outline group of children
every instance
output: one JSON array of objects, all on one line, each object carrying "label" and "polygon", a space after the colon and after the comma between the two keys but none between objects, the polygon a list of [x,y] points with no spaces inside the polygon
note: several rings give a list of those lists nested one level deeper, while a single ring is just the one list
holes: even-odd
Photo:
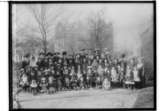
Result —
[{"label": "group of children", "polygon": [[120,84],[118,85],[122,87],[133,88],[140,88],[143,83],[144,73],[144,68],[142,59],[135,57],[128,59],[123,55],[118,58],[114,57],[113,58],[110,54],[100,53],[95,52],[91,54],[79,53],[71,55],[68,55],[67,52],[63,52],[62,54],[58,53],[50,53],[50,52],[46,54],[40,53],[37,59],[34,57],[25,57],[23,61],[21,63],[21,67],[19,71],[18,86],[19,87],[23,89],[24,91],[31,92],[34,94],[43,93],[55,93],[56,91],[69,90],[74,90],[90,88],[102,88],[109,89],[115,85],[113,84]]}]

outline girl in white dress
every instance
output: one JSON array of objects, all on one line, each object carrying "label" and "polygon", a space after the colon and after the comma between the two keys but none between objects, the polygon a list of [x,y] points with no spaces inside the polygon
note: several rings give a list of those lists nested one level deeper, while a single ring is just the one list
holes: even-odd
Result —
[{"label": "girl in white dress", "polygon": [[118,82],[118,77],[115,67],[112,67],[111,70],[111,81],[114,82]]},{"label": "girl in white dress", "polygon": [[135,88],[139,88],[140,84],[140,80],[141,81],[139,76],[139,72],[136,66],[135,66],[133,70],[133,76],[135,84]]}]

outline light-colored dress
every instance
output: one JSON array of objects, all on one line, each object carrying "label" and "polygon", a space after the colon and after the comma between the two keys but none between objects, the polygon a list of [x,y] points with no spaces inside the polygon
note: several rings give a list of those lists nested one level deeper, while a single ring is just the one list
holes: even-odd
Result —
[{"label": "light-colored dress", "polygon": [[80,79],[82,76],[81,72],[79,70],[77,74],[78,79]]},{"label": "light-colored dress", "polygon": [[99,65],[97,71],[100,76],[102,76],[104,71],[104,70],[101,65]]},{"label": "light-colored dress", "polygon": [[111,77],[113,82],[117,82],[118,81],[118,77],[117,73],[115,69],[111,69]]},{"label": "light-colored dress", "polygon": [[136,82],[140,82],[139,74],[138,70],[134,70],[133,73],[134,81]]}]

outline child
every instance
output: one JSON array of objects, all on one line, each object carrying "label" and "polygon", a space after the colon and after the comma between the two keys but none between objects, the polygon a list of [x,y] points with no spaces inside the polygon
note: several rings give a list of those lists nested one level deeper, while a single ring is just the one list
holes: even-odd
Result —
[{"label": "child", "polygon": [[78,76],[74,75],[71,77],[70,83],[71,89],[77,89],[77,77]]},{"label": "child", "polygon": [[80,65],[78,65],[77,77],[79,81],[82,76]]},{"label": "child", "polygon": [[50,57],[48,64],[49,67],[52,67],[53,66],[53,62],[51,58]]},{"label": "child", "polygon": [[111,78],[112,82],[118,82],[118,75],[116,70],[115,67],[112,67],[111,70]]},{"label": "child", "polygon": [[133,75],[135,84],[135,88],[139,88],[140,84],[141,79],[140,81],[139,73],[137,69],[137,66],[135,66],[133,70]]},{"label": "child", "polygon": [[35,80],[36,80],[36,75],[34,71],[31,71],[30,76],[30,81]]},{"label": "child", "polygon": [[36,58],[33,56],[31,59],[30,63],[30,67],[32,67],[32,68],[36,67]]},{"label": "child", "polygon": [[139,75],[139,76],[141,80],[140,79],[141,83],[139,87],[144,87],[145,83],[145,77],[144,68],[143,59],[142,58],[138,58],[137,68]]},{"label": "child", "polygon": [[56,87],[58,91],[62,90],[63,82],[62,81],[61,70],[57,70],[56,73]]},{"label": "child", "polygon": [[125,78],[124,86],[132,89],[134,85],[134,81],[132,79],[132,71],[129,66],[128,64],[127,66]]},{"label": "child", "polygon": [[37,81],[34,79],[33,78],[30,85],[31,91],[33,94],[34,95],[38,94],[37,93],[37,86],[38,88]]},{"label": "child", "polygon": [[69,71],[66,65],[65,65],[63,69],[63,72],[64,76],[69,76],[68,73],[69,75]]},{"label": "child", "polygon": [[24,91],[27,91],[29,86],[28,76],[24,73],[23,74],[21,77],[21,79],[19,83],[19,86],[23,88]]},{"label": "child", "polygon": [[92,69],[95,70],[97,69],[98,64],[95,58],[92,63]]},{"label": "child", "polygon": [[91,61],[88,62],[87,71],[87,75],[90,76],[92,75],[92,70]]},{"label": "child", "polygon": [[102,85],[103,89],[107,89],[106,90],[110,89],[111,85],[111,84],[108,78],[106,77],[105,76],[103,83],[103,87]]},{"label": "child", "polygon": [[87,75],[86,84],[89,89],[91,85],[92,87],[92,67],[90,62],[88,62],[87,71]]},{"label": "child", "polygon": [[118,64],[118,69],[119,81],[122,86],[124,78],[123,68],[119,65]]},{"label": "child", "polygon": [[105,64],[104,69],[104,77],[108,77],[109,79],[110,73],[110,72],[108,64]]},{"label": "child", "polygon": [[46,80],[46,77],[42,76],[44,77],[41,77],[40,88],[41,86],[41,93],[47,93],[48,91],[47,86],[48,88],[48,84]]},{"label": "child", "polygon": [[37,91],[37,92],[41,90],[41,87],[39,86],[41,81],[42,73],[39,69],[37,72],[37,80],[36,78],[37,82],[37,86],[38,84]]},{"label": "child", "polygon": [[70,72],[70,79],[74,74],[75,76],[75,69],[73,65],[72,68]]},{"label": "child", "polygon": [[131,70],[129,66],[127,66],[126,73],[126,81],[131,81]]},{"label": "child", "polygon": [[97,75],[96,85],[97,87],[101,87],[103,78],[104,69],[103,69],[101,64],[99,64],[97,69],[98,77]]},{"label": "child", "polygon": [[99,64],[97,69],[98,75],[103,75],[104,69],[103,69],[101,64]]},{"label": "child", "polygon": [[84,81],[81,81],[81,78],[83,78],[81,71],[80,65],[78,65],[78,70],[77,74],[78,86],[79,87],[81,88],[82,87],[81,84],[83,83],[80,83]]},{"label": "child", "polygon": [[48,80],[48,84],[49,94],[51,94],[55,93],[56,90],[55,89],[56,85],[55,87],[54,77],[52,73],[53,73],[53,72],[49,75]]},{"label": "child", "polygon": [[69,75],[69,70],[66,64],[63,69],[64,81],[64,87],[65,89],[69,89],[70,84]]},{"label": "child", "polygon": [[96,82],[97,72],[98,63],[97,63],[96,59],[94,59],[92,65],[92,81],[94,83],[92,83],[94,87],[96,83],[94,82]]},{"label": "child", "polygon": [[83,58],[82,69],[83,73],[83,77],[84,81],[86,80],[87,68],[87,62],[86,58]]}]

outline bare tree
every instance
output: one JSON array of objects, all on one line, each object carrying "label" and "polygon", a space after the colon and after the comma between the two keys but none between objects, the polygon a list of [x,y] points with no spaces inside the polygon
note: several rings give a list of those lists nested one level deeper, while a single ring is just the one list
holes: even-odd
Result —
[{"label": "bare tree", "polygon": [[101,50],[107,45],[107,41],[112,38],[113,38],[113,34],[112,23],[108,23],[104,20],[103,16],[104,18],[104,13],[103,11],[99,11],[101,12],[97,12],[93,17],[92,15],[89,19],[88,17],[89,28],[90,27],[89,31],[90,35],[90,43],[92,48],[99,48]]},{"label": "bare tree", "polygon": [[[53,14],[52,12],[52,15],[49,15],[48,16],[49,10],[48,12],[49,8],[46,4],[40,4],[38,8],[37,5],[34,5],[28,6],[29,11],[31,12],[38,26],[39,32],[41,36],[41,39],[43,48],[42,48],[45,54],[47,52],[48,38],[50,35],[49,36],[50,28],[53,26],[51,25],[55,25],[53,21],[56,21],[60,14],[60,12],[56,11],[59,13],[55,13]],[[52,16],[54,17],[52,18],[51,16]],[[50,17],[51,19],[49,19]],[[34,30],[35,32],[35,29]]]}]

